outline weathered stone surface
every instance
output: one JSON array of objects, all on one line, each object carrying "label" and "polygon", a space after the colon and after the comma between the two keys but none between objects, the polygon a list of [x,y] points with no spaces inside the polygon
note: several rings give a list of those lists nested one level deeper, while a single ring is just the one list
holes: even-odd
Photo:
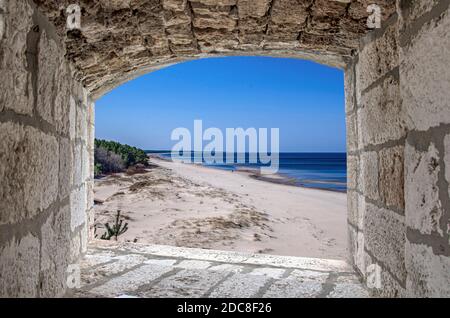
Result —
[{"label": "weathered stone surface", "polygon": [[406,267],[408,271],[407,285],[408,295],[410,297],[450,297],[450,257],[443,255],[435,255],[431,247],[421,244],[415,244],[407,242],[406,247]]},{"label": "weathered stone surface", "polygon": [[357,107],[355,98],[355,76],[354,67],[352,64],[349,68],[345,69],[344,76],[345,97],[345,101],[346,113],[349,113],[355,110],[356,106]]},{"label": "weathered stone surface", "polygon": [[0,167],[0,179],[2,183],[0,190],[0,224],[9,223],[15,223],[25,219],[34,217],[41,211],[47,208],[56,200],[58,192],[59,146],[55,137],[46,134],[32,127],[10,122],[0,123],[0,162],[4,163]]},{"label": "weathered stone surface", "polygon": [[87,203],[87,197],[86,188],[84,184],[83,185],[72,191],[70,195],[71,219],[71,228],[72,232],[78,227],[83,224],[86,223],[87,219],[86,207]]},{"label": "weathered stone surface", "polygon": [[68,111],[69,111],[68,115],[69,117],[69,136],[71,140],[75,139],[77,126],[77,108],[75,100],[75,98],[71,95],[69,98],[69,107]]},{"label": "weathered stone surface", "polygon": [[167,10],[180,11],[184,11],[186,7],[187,1],[188,0],[163,0],[162,2],[163,8]]},{"label": "weathered stone surface", "polygon": [[119,274],[123,272],[131,269],[146,262],[147,258],[141,255],[131,254],[133,255],[122,255],[108,258],[108,261],[104,264],[98,266],[92,267],[94,266],[87,267],[86,265],[86,269],[83,273],[82,277],[83,285],[88,285],[96,283],[103,279]]},{"label": "weathered stone surface", "polygon": [[444,155],[445,168],[445,177],[447,182],[449,186],[449,198],[450,196],[450,134],[444,138],[445,156]]},{"label": "weathered stone surface", "polygon": [[69,263],[69,249],[59,247],[64,246],[69,246],[71,238],[70,225],[70,207],[67,205],[50,215],[41,230],[41,247],[40,270],[42,284],[40,290],[40,297],[59,297],[63,296],[66,290],[66,275]]},{"label": "weathered stone surface", "polygon": [[359,146],[358,141],[358,127],[357,116],[356,112],[346,116],[346,124],[347,146],[347,150],[350,151],[354,151],[358,150]]},{"label": "weathered stone surface", "polygon": [[432,142],[426,151],[421,151],[417,150],[411,145],[408,142],[405,149],[405,169],[406,173],[405,180],[406,223],[410,228],[415,229],[424,234],[430,234],[434,232],[443,235],[441,224],[442,208],[442,204],[439,197],[439,187],[438,185],[439,173],[442,168],[439,163],[440,154]]},{"label": "weathered stone surface", "polygon": [[368,269],[366,275],[367,282],[365,287],[370,291],[372,295],[378,297],[391,298],[395,298],[406,297],[406,291],[404,287],[404,284],[400,284],[397,278],[393,277],[387,270],[369,255],[365,252],[365,263]]},{"label": "weathered stone surface", "polygon": [[365,259],[364,254],[365,254],[364,250],[365,246],[364,239],[364,233],[356,230],[352,227],[348,228],[349,241],[350,261],[354,266],[364,277],[366,270]]},{"label": "weathered stone surface", "polygon": [[286,272],[286,270],[285,269],[273,268],[269,268],[261,267],[253,270],[248,274],[251,275],[259,275],[269,277],[274,279],[278,279],[282,277],[283,277]]},{"label": "weathered stone surface", "polygon": [[88,123],[87,110],[85,105],[84,104],[79,106],[76,109],[76,135],[78,139],[79,137],[82,141],[86,142],[88,138]]},{"label": "weathered stone surface", "polygon": [[364,215],[364,235],[366,248],[376,259],[381,260],[400,281],[406,281],[406,276],[404,253],[405,240],[406,232],[406,228],[402,217],[391,211],[385,209],[379,208],[372,204],[366,202],[366,211]]},{"label": "weathered stone surface", "polygon": [[360,142],[363,147],[370,145],[375,145],[384,143],[391,140],[398,140],[406,135],[408,124],[406,113],[401,99],[399,81],[395,78],[391,76],[384,80],[381,84],[374,87],[361,96],[361,108],[358,112],[358,133],[360,137]]},{"label": "weathered stone surface", "polygon": [[360,158],[360,173],[359,171],[360,179],[360,189],[364,195],[373,200],[378,200],[379,198],[378,183],[379,185],[379,170],[378,157],[377,153],[372,151],[373,152],[365,152],[361,153]]},{"label": "weathered stone surface", "polygon": [[359,228],[359,229],[363,229],[364,225],[365,201],[365,197],[361,195],[355,191],[350,190],[347,192],[348,202],[348,221],[353,225]]},{"label": "weathered stone surface", "polygon": [[156,284],[147,289],[143,296],[150,298],[166,298],[181,297],[196,298],[203,297],[208,291],[222,280],[229,273],[224,272],[197,270],[190,269],[192,270],[183,270],[169,277],[165,278]]},{"label": "weathered stone surface", "polygon": [[61,80],[61,74],[58,73],[62,59],[62,58],[58,52],[61,48],[59,48],[54,40],[48,38],[47,34],[44,30],[40,36],[40,40],[37,48],[38,60],[38,77],[37,81],[38,85],[37,106],[37,110],[41,118],[51,124],[54,124],[55,100],[58,84]]},{"label": "weathered stone surface", "polygon": [[411,43],[400,49],[402,61],[400,69],[402,98],[408,114],[412,121],[411,128],[425,131],[431,127],[435,127],[442,123],[450,123],[450,114],[448,100],[448,87],[450,87],[450,72],[444,71],[441,66],[450,64],[450,55],[441,53],[447,51],[450,46],[450,38],[447,33],[450,27],[450,15],[448,9],[444,14],[434,22],[426,24],[421,31],[418,36],[413,39]]},{"label": "weathered stone surface", "polygon": [[249,17],[260,18],[265,16],[268,12],[269,8],[270,0],[263,0],[259,1],[249,0],[239,0],[238,3],[239,12],[239,16],[241,19],[244,18]]},{"label": "weathered stone surface", "polygon": [[164,266],[148,265],[144,265],[121,276],[114,278],[103,284],[95,288],[90,291],[91,293],[101,295],[105,297],[115,297],[119,296],[125,292],[133,291],[139,288],[139,286],[147,284],[153,281],[153,280],[170,271],[172,268]]},{"label": "weathered stone surface", "polygon": [[347,156],[347,188],[350,189],[357,189],[358,185],[357,183],[359,174],[359,156],[356,156],[351,155]]},{"label": "weathered stone surface", "polygon": [[6,244],[0,247],[0,297],[37,297],[37,287],[39,283],[39,271],[35,269],[39,266],[40,244],[38,238],[30,234],[19,240],[14,238]]},{"label": "weathered stone surface", "polygon": [[350,283],[338,283],[333,290],[327,297],[328,298],[352,298],[355,294],[359,295],[359,298],[368,298],[369,296],[368,292],[367,291],[363,286]]},{"label": "weathered stone surface", "polygon": [[379,153],[379,182],[380,196],[382,201],[386,206],[395,208],[400,211],[404,210],[405,203],[404,196],[404,146],[398,146],[396,147],[383,149]]},{"label": "weathered stone surface", "polygon": [[21,1],[16,3],[16,1],[7,1],[2,3],[2,9],[0,10],[8,14],[1,14],[0,31],[1,35],[0,48],[0,66],[2,79],[0,82],[0,111],[5,110],[11,110],[17,113],[31,115],[33,111],[34,94],[33,89],[31,72],[28,71],[29,66],[27,60],[27,56],[26,52],[34,52],[33,48],[27,48],[27,36],[31,30],[33,25],[31,17],[31,8],[28,2]]},{"label": "weathered stone surface", "polygon": [[417,0],[413,1],[407,0],[401,0],[401,4],[402,29],[406,31],[412,27],[413,23],[417,21],[419,18],[428,13],[438,4],[440,0]]},{"label": "weathered stone surface", "polygon": [[74,151],[73,162],[73,168],[72,173],[73,175],[72,180],[74,181],[73,185],[78,186],[82,184],[84,180],[83,177],[83,165],[86,163],[83,163],[83,145],[80,143],[78,143],[73,146]]},{"label": "weathered stone surface", "polygon": [[211,263],[206,261],[189,260],[185,260],[176,265],[178,267],[180,267],[186,269],[205,269],[211,266]]},{"label": "weathered stone surface", "polygon": [[322,283],[318,282],[310,281],[302,282],[296,278],[292,277],[281,280],[276,281],[264,295],[263,297],[277,297],[277,295],[283,294],[287,298],[311,298],[318,297],[322,289]]},{"label": "weathered stone surface", "polygon": [[59,198],[61,199],[65,198],[69,195],[71,188],[73,184],[73,176],[72,171],[74,162],[73,155],[73,148],[70,140],[65,138],[60,138],[59,149],[60,150],[59,157]]},{"label": "weathered stone surface", "polygon": [[384,35],[368,44],[359,52],[359,62],[356,68],[357,80],[359,83],[361,90],[365,90],[370,85],[378,79],[399,65],[398,32],[397,27],[398,29],[397,23],[388,27]]},{"label": "weathered stone surface", "polygon": [[[75,63],[77,70],[77,77],[96,95],[105,91],[101,86],[108,82],[111,88],[125,79],[113,74],[134,72],[140,69],[161,65],[164,60],[172,57],[190,59],[208,54],[225,53],[294,56],[307,52],[311,53],[311,57],[325,57],[331,52],[335,58],[324,58],[330,64],[343,66],[342,58],[351,56],[351,50],[358,47],[358,38],[368,31],[363,20],[369,16],[365,9],[355,8],[352,15],[346,10],[350,2],[346,1],[304,0],[251,1],[247,0],[225,0],[221,1],[205,0],[151,0],[116,2],[112,4],[106,1],[95,0],[81,3],[83,11],[81,33],[70,33],[66,40],[69,59]],[[58,32],[62,37],[66,35],[64,10],[59,10],[69,4],[69,0],[36,0],[39,7],[57,27]],[[380,0],[385,20],[395,9],[395,4],[389,1]],[[285,43],[290,41],[297,45],[288,51],[273,48],[279,43]]]},{"label": "weathered stone surface", "polygon": [[219,285],[210,295],[210,297],[242,297],[244,298],[255,297],[258,292],[270,279],[270,278],[263,276],[251,276],[243,274],[237,273]]},{"label": "weathered stone surface", "polygon": [[[149,246],[129,243],[124,244],[110,241],[94,240],[91,245],[86,257],[82,262],[82,286],[74,295],[82,297],[212,297],[242,297],[321,297],[328,296],[367,297],[367,291],[352,272],[345,266],[338,270],[335,260],[316,259],[314,260],[306,258],[263,255],[258,259],[260,264],[246,263],[229,263],[224,260],[237,261],[237,255],[247,255],[243,253],[154,245]],[[335,295],[330,293],[333,286],[327,282],[330,275],[328,269],[332,269],[339,292]],[[305,267],[306,263],[310,269],[288,267],[291,265]],[[161,254],[173,256],[160,258]]]}]

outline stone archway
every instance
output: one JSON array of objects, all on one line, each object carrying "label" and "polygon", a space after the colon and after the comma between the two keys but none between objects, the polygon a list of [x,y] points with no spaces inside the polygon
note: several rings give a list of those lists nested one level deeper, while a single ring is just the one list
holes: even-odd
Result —
[{"label": "stone archway", "polygon": [[[447,103],[450,72],[440,67],[450,63],[448,55],[450,24],[448,1],[438,0],[430,4],[425,0],[410,1],[398,0],[127,0],[81,0],[81,30],[66,30],[66,9],[72,0],[2,0],[0,4],[0,137],[0,176],[3,184],[0,189],[0,296],[52,296],[65,294],[69,265],[76,264],[86,249],[89,225],[92,219],[94,100],[120,83],[168,64],[195,58],[226,55],[261,55],[305,58],[345,69],[349,183],[348,219],[351,261],[362,277],[370,282],[376,274],[381,278],[382,286],[371,286],[374,293],[386,296],[448,296],[450,292],[450,205],[449,192],[450,111]],[[367,29],[367,5],[376,2],[382,10],[382,28],[374,30]]]}]

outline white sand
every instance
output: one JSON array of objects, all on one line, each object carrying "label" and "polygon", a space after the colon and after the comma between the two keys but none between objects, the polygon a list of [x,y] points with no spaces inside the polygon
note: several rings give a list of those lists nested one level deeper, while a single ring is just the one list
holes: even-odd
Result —
[{"label": "white sand", "polygon": [[251,178],[248,173],[226,171],[195,165],[176,163],[152,158],[151,162],[159,166],[146,173],[129,176],[123,174],[112,176],[96,181],[95,198],[104,202],[96,207],[96,211],[99,236],[103,231],[102,223],[113,221],[117,208],[121,210],[124,217],[129,224],[129,230],[119,237],[119,241],[132,241],[190,247],[196,247],[258,253],[338,259],[344,259],[346,255],[347,232],[346,215],[346,194],[271,183]]}]

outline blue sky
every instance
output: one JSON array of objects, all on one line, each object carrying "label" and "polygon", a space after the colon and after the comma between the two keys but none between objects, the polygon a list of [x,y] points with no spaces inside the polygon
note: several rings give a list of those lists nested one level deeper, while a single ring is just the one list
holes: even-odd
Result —
[{"label": "blue sky", "polygon": [[96,138],[113,140],[139,147],[148,150],[162,150],[171,149],[176,142],[170,139],[172,130],[178,127],[185,127],[192,130],[194,119],[202,119],[204,128],[217,127],[221,129],[230,128],[280,128],[280,151],[291,152],[345,152],[345,121],[343,71],[303,60],[261,57],[226,57],[196,60],[175,65],[146,75],[126,83],[110,92],[96,102]]}]

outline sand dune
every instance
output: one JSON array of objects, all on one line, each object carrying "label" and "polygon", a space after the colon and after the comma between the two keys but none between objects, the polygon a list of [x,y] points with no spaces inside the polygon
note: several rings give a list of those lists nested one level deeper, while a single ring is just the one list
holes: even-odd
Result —
[{"label": "sand dune", "polygon": [[272,183],[252,177],[250,171],[240,172],[224,171],[197,165],[177,163],[151,158],[151,163],[157,165],[146,173],[133,175],[119,174],[96,180],[95,200],[103,203],[95,205],[97,234],[101,235],[104,230],[102,225],[113,220],[117,210],[121,210],[123,216],[129,224],[129,230],[119,237],[119,241],[124,241],[217,249],[246,252],[339,259],[346,258],[346,195],[342,193],[303,188],[278,183]]}]

